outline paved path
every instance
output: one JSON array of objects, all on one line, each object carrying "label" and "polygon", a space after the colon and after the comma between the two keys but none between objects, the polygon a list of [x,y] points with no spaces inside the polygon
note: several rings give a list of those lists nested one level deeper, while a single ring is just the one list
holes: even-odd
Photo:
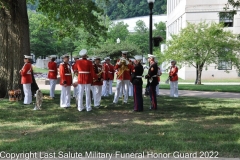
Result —
[{"label": "paved path", "polygon": [[[183,90],[179,90],[179,96],[184,96],[195,97],[212,98],[240,98],[240,90],[239,93],[223,92],[215,92],[201,91],[197,91]],[[40,83],[38,84],[40,89],[49,90],[50,85],[46,85],[44,84]],[[163,95],[169,95],[169,90],[164,89],[160,89],[160,94]],[[61,86],[59,84],[57,85],[56,86],[56,90],[61,90]],[[114,86],[113,88],[113,92],[114,92],[116,88]]]}]

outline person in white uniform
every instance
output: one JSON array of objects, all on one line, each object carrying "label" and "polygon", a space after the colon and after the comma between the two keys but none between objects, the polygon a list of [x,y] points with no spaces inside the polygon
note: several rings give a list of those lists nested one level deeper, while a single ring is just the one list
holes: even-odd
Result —
[{"label": "person in white uniform", "polygon": [[48,75],[48,77],[50,85],[50,98],[53,98],[51,99],[55,98],[55,89],[57,81],[57,76],[58,72],[57,67],[57,63],[55,61],[57,56],[56,55],[52,55],[48,57],[52,58],[51,59],[51,60],[48,64],[48,70],[49,68],[48,72],[49,70]]},{"label": "person in white uniform", "polygon": [[71,100],[71,93],[72,77],[71,68],[69,64],[69,55],[64,55],[63,64],[62,62],[59,66],[60,80],[60,84],[62,87],[60,99],[60,107],[68,109],[67,108],[72,107],[70,106]]},{"label": "person in white uniform", "polygon": [[24,97],[24,101],[23,104],[26,105],[31,104],[32,102],[32,93],[31,89],[32,77],[32,66],[30,61],[32,58],[32,56],[24,55],[24,61],[25,63],[21,70],[19,72],[21,75],[21,84],[23,84]]}]

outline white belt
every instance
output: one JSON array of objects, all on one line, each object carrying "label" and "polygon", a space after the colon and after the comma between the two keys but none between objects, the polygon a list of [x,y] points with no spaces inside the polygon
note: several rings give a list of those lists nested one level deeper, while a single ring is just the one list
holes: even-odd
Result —
[{"label": "white belt", "polygon": [[64,75],[72,75],[68,73],[67,73]]},{"label": "white belt", "polygon": [[136,76],[136,78],[142,78],[142,76]]},{"label": "white belt", "polygon": [[86,73],[87,74],[91,72],[87,71],[79,71],[79,73]]},{"label": "white belt", "polygon": [[157,77],[157,75],[153,75],[155,76],[151,76],[153,77]]},{"label": "white belt", "polygon": [[48,70],[51,71],[56,71],[54,70]]},{"label": "white belt", "polygon": [[108,73],[114,73],[112,72],[108,71],[110,72]]}]

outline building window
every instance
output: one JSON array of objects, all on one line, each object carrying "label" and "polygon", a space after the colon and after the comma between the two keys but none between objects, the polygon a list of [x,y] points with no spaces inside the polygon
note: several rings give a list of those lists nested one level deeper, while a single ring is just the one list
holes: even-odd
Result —
[{"label": "building window", "polygon": [[232,13],[228,12],[221,12],[219,13],[220,17],[219,15],[220,19],[220,23],[223,23],[224,25],[224,27],[233,27],[233,25],[234,15]]},{"label": "building window", "polygon": [[232,70],[232,62],[231,61],[219,60],[218,65],[218,70]]}]

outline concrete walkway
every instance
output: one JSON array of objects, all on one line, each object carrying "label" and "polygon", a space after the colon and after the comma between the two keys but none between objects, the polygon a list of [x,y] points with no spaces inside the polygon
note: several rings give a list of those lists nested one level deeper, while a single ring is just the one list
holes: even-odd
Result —
[{"label": "concrete walkway", "polygon": [[[240,98],[240,90],[239,93],[223,92],[217,92],[201,91],[197,91],[183,90],[179,90],[179,95],[180,97],[184,96],[195,97],[212,98]],[[40,89],[43,90],[49,90],[50,87],[51,86],[40,83],[37,82]],[[169,92],[171,91],[164,89],[160,89],[160,94],[163,95],[168,95],[170,94]],[[61,87],[58,83],[56,86],[56,90],[61,90]],[[113,92],[115,92],[116,88],[114,86],[113,88]],[[144,88],[143,91],[144,93]]]}]

